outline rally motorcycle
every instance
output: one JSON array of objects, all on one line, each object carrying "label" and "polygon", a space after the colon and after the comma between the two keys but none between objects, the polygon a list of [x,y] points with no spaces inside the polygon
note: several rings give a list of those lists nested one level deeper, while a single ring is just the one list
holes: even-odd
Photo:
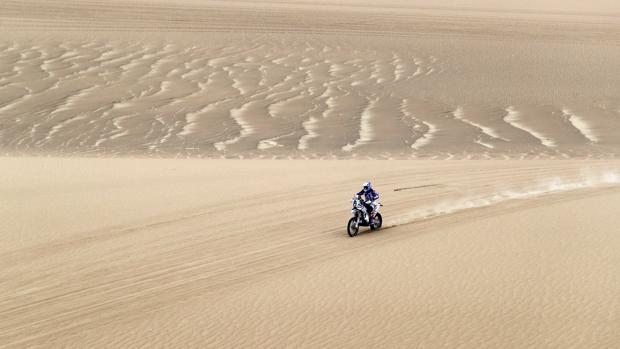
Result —
[{"label": "rally motorcycle", "polygon": [[360,197],[358,195],[352,199],[352,204],[353,206],[351,212],[353,217],[349,219],[347,226],[347,231],[349,236],[352,237],[356,236],[358,234],[360,226],[369,226],[371,230],[376,230],[382,227],[382,215],[378,212],[382,204],[378,203],[374,204],[374,217],[372,226],[369,224],[369,220],[366,218],[370,216]]}]

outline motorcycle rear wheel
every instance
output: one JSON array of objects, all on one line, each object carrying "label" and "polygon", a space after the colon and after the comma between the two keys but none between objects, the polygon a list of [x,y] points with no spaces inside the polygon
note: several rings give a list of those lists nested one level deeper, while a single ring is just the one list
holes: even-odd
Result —
[{"label": "motorcycle rear wheel", "polygon": [[373,221],[373,223],[370,227],[371,230],[377,230],[381,228],[382,224],[382,217],[380,213],[377,213]]},{"label": "motorcycle rear wheel", "polygon": [[357,235],[359,231],[359,226],[355,223],[357,223],[357,219],[354,217],[350,219],[347,224],[347,232],[350,237],[353,237]]}]

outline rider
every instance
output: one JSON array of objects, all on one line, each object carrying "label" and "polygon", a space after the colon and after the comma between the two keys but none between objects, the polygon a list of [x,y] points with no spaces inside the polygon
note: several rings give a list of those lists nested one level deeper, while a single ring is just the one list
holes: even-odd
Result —
[{"label": "rider", "polygon": [[369,224],[373,224],[374,211],[374,207],[373,203],[379,199],[379,194],[373,189],[370,181],[366,181],[368,182],[363,183],[363,189],[355,195],[359,196],[364,195],[365,199],[363,203],[369,215]]}]

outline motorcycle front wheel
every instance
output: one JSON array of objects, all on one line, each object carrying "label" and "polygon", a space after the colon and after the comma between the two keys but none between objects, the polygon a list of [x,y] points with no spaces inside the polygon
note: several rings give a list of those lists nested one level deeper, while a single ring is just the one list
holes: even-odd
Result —
[{"label": "motorcycle front wheel", "polygon": [[359,227],[357,224],[357,219],[354,217],[348,221],[347,228],[347,232],[350,237],[353,237],[357,235],[359,231]]}]

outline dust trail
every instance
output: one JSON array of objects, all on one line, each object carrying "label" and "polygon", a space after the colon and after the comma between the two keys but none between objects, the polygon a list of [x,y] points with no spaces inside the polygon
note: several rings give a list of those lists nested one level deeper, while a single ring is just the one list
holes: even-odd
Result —
[{"label": "dust trail", "polygon": [[480,208],[489,206],[512,200],[525,199],[539,197],[545,195],[564,192],[581,189],[620,185],[620,172],[616,170],[611,170],[596,174],[584,170],[580,178],[574,179],[566,179],[559,177],[555,177],[543,180],[531,186],[513,189],[505,189],[493,193],[467,196],[444,201],[430,206],[421,207],[395,217],[385,226],[390,227],[404,224],[426,219],[450,214],[469,209]]}]

